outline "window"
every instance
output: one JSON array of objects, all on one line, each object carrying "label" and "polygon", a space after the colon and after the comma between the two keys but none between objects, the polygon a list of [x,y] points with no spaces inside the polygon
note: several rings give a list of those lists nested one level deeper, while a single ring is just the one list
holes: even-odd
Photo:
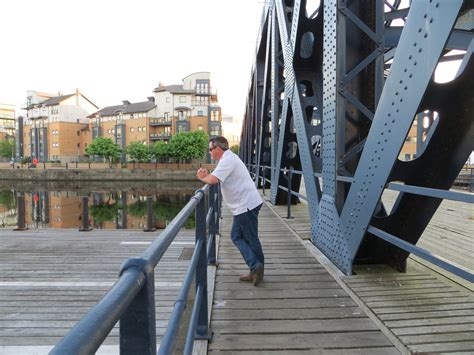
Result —
[{"label": "window", "polygon": [[167,112],[164,113],[164,118],[167,119],[169,118],[169,113]]},{"label": "window", "polygon": [[211,121],[219,121],[219,111],[211,111]]},{"label": "window", "polygon": [[130,132],[134,132],[134,127],[130,127]]},{"label": "window", "polygon": [[144,125],[142,128],[143,133],[144,132],[146,132],[146,128]]},{"label": "window", "polygon": [[203,111],[198,111],[197,114],[199,116],[203,116]]},{"label": "window", "polygon": [[141,127],[137,127],[137,131],[140,132],[141,132]]},{"label": "window", "polygon": [[203,130],[203,125],[198,125],[198,130],[202,130],[201,131]]},{"label": "window", "polygon": [[179,98],[179,102],[182,103],[186,103],[186,96],[180,96]]}]

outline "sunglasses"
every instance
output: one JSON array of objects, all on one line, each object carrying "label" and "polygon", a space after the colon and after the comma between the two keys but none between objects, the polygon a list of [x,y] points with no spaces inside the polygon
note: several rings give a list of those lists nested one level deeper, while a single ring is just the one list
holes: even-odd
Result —
[{"label": "sunglasses", "polygon": [[209,152],[211,152],[218,147],[211,147],[213,148],[209,148]]}]

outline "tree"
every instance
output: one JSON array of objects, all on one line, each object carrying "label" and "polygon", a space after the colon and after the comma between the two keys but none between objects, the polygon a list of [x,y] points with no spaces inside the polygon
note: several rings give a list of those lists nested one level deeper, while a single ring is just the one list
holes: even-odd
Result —
[{"label": "tree", "polygon": [[159,141],[149,146],[149,151],[150,157],[154,158],[157,162],[160,158],[166,158],[170,157],[171,154],[170,149],[170,144],[167,144],[163,141]]},{"label": "tree", "polygon": [[3,140],[1,141],[0,142],[0,157],[2,157],[7,158],[12,157],[13,151],[13,142],[9,140]]},{"label": "tree", "polygon": [[116,216],[118,212],[118,205],[115,203],[111,204],[107,203],[103,203],[101,204],[92,206],[91,205],[89,210],[91,217],[95,220],[93,221],[99,224],[108,221],[112,221]]},{"label": "tree", "polygon": [[103,158],[109,160],[110,164],[112,163],[112,159],[116,159],[120,156],[121,150],[119,146],[113,142],[111,138],[97,137],[92,142],[85,150],[88,155],[91,156],[95,155]]},{"label": "tree", "polygon": [[234,145],[230,147],[230,150],[234,153],[238,155],[239,153],[239,149],[240,149],[239,145]]},{"label": "tree", "polygon": [[208,148],[208,138],[207,134],[202,131],[198,131],[188,132],[181,132],[172,137],[170,144],[171,145],[170,149],[173,157],[179,160],[200,159],[205,158]]},{"label": "tree", "polygon": [[136,161],[141,162],[148,160],[150,156],[148,146],[139,141],[135,142],[133,142],[128,145],[126,149],[126,153],[130,156],[130,158]]}]

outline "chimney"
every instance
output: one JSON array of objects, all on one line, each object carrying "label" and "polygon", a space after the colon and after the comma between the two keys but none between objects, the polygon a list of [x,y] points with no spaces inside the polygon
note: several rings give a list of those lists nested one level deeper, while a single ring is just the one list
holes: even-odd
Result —
[{"label": "chimney", "polygon": [[151,102],[155,102],[155,98],[152,96],[148,97],[147,98],[150,103]]},{"label": "chimney", "polygon": [[130,105],[130,102],[127,100],[122,100],[123,105],[126,105],[124,106],[129,105]]}]

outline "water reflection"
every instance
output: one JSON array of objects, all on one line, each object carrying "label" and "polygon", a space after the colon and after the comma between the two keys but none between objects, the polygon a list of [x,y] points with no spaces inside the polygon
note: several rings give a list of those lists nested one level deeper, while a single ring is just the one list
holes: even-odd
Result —
[{"label": "water reflection", "polygon": [[[25,182],[0,182],[0,228],[12,229],[16,227],[18,215],[17,196],[23,194],[25,201],[25,220],[28,228],[79,228],[82,223],[82,196],[89,196],[89,224],[96,229],[142,229],[146,227],[147,205],[145,196],[153,196],[153,205],[154,227],[162,230],[174,217],[189,200],[195,190],[202,185],[198,182],[126,182],[122,181],[90,182],[49,182],[39,183]],[[184,228],[194,228],[194,216],[190,216]]]}]

